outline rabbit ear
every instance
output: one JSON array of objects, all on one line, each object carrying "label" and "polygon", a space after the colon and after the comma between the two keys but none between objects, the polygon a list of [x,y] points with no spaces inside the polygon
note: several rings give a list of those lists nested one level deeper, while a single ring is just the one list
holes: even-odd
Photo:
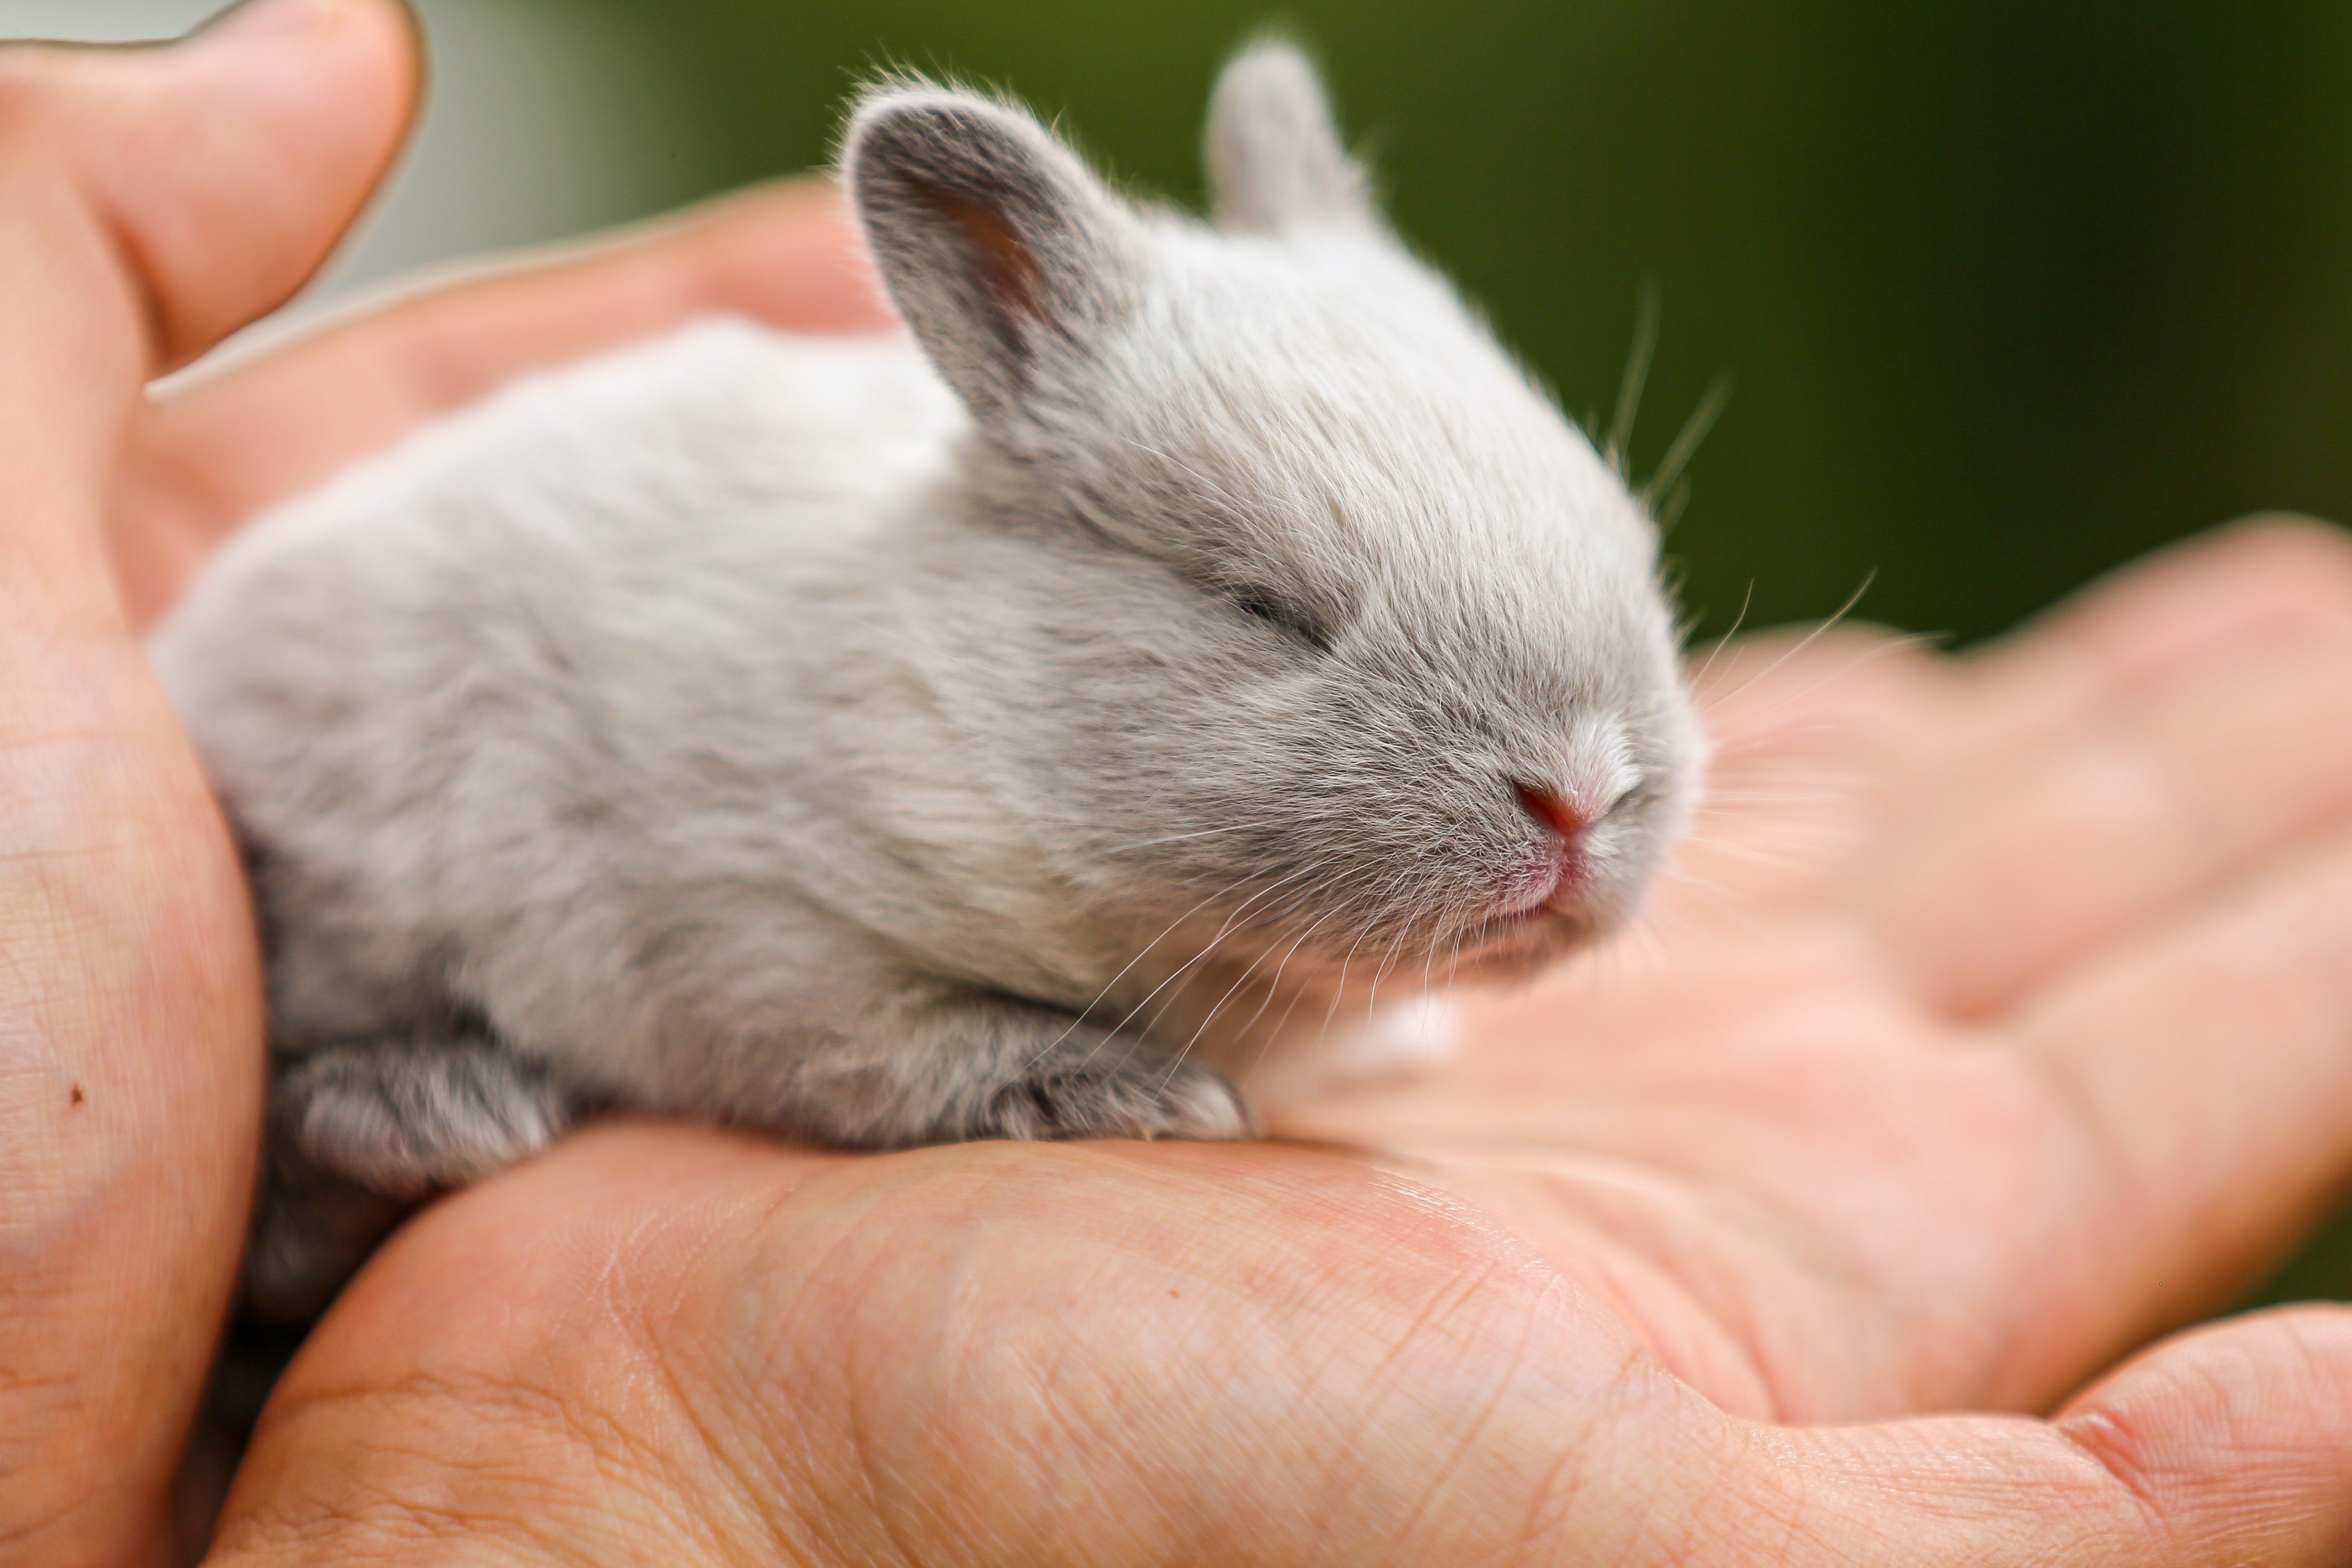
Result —
[{"label": "rabbit ear", "polygon": [[971,94],[918,85],[887,87],[866,97],[848,126],[844,173],[890,298],[940,371],[982,419],[1003,415],[1025,394],[1042,361],[1082,344],[1124,313],[1135,296],[1143,247],[1139,221],[1070,152],[1028,115]]},{"label": "rabbit ear", "polygon": [[1215,88],[1209,117],[1206,153],[1217,223],[1227,231],[1275,235],[1318,225],[1378,226],[1365,172],[1343,148],[1316,72],[1300,49],[1286,42],[1269,40],[1249,46],[1225,67]]}]

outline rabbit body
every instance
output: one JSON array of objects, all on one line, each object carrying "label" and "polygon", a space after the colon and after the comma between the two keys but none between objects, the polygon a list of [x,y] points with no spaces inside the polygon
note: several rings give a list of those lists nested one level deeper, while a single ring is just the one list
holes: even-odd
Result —
[{"label": "rabbit body", "polygon": [[314,1312],[404,1202],[509,1165],[595,1106],[683,1114],[867,1149],[980,1136],[1239,1135],[1249,1121],[1233,1082],[1297,1082],[1307,1055],[1411,1035],[1371,1009],[1453,979],[1525,974],[1622,920],[1685,812],[1700,759],[1646,520],[1616,476],[1376,216],[1297,55],[1264,47],[1229,67],[1212,122],[1218,226],[1129,206],[1018,110],[915,83],[871,94],[849,130],[846,172],[878,267],[914,337],[818,340],[725,319],[515,387],[250,527],[154,637],[152,655],[248,851],[269,962],[273,1155],[247,1284],[264,1312]]}]

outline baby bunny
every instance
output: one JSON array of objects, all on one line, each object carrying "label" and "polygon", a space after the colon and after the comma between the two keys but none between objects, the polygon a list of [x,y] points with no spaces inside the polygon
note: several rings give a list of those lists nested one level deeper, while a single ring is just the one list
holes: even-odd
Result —
[{"label": "baby bunny", "polygon": [[1607,464],[1382,222],[1299,54],[1264,44],[1228,66],[1209,120],[1214,227],[1121,200],[1026,112],[970,93],[899,80],[868,91],[847,127],[843,172],[881,277],[913,339],[803,339],[727,319],[518,386],[247,528],[153,639],[152,655],[247,848],[268,956],[273,1149],[247,1285],[263,1312],[314,1312],[406,1203],[516,1162],[599,1107],[685,1115],[865,1150],[961,1139],[1242,1135],[1251,1124],[1234,1083],[1368,1037],[1372,1009],[1448,982],[1525,975],[1624,919],[1685,815],[1702,751],[1656,577],[1654,528]]}]

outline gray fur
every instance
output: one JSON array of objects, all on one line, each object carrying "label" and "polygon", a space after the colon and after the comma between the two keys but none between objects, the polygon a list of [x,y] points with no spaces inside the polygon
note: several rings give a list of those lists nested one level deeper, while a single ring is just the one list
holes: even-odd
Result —
[{"label": "gray fur", "polygon": [[1242,53],[1222,73],[1212,102],[1205,147],[1218,226],[1231,233],[1277,235],[1317,226],[1373,229],[1381,226],[1363,169],[1346,153],[1312,66],[1296,48],[1272,41]]},{"label": "gray fur", "polygon": [[1012,414],[1032,384],[1072,372],[1092,341],[1116,328],[1139,298],[1150,244],[1143,224],[1095,180],[1080,161],[1025,113],[970,95],[913,83],[868,98],[850,122],[843,162],[873,255],[898,310],[922,340],[937,370],[982,420]]},{"label": "gray fur", "polygon": [[[1523,975],[1624,919],[1685,813],[1700,761],[1645,517],[1613,475],[1433,275],[1372,223],[1329,223],[1338,144],[1304,62],[1275,46],[1230,67],[1212,134],[1231,233],[1129,206],[1024,114],[969,95],[902,83],[859,105],[844,159],[858,212],[915,341],[796,338],[728,320],[517,386],[238,536],[152,643],[154,658],[246,841],[268,944],[278,1146],[249,1285],[261,1305],[310,1311],[386,1219],[333,1186],[397,1199],[517,1159],[598,1106],[684,1114],[864,1149],[980,1136],[1239,1135],[1248,1120],[1230,1082],[1298,1084],[1310,1054],[1402,1049],[1372,1009],[1452,980]],[[1521,807],[1516,786],[1548,789],[1589,816],[1580,892],[1549,897],[1562,841]]]}]

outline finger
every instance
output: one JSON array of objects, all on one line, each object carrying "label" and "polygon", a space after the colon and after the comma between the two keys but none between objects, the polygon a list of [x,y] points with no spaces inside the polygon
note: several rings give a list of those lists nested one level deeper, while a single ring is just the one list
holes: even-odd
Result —
[{"label": "finger", "polygon": [[2051,1422],[1959,1416],[1805,1432],[1757,1443],[1747,1457],[1748,1487],[1723,1489],[1761,1512],[1747,1536],[1753,1550],[1801,1537],[1801,1549],[1747,1558],[1729,1552],[1701,1561],[2007,1565],[2074,1563],[2163,1568],[2331,1568],[2352,1552],[2352,1314],[2333,1307],[2266,1314],[2209,1328],[2160,1346],[2091,1388]]},{"label": "finger", "polygon": [[0,964],[8,987],[0,1025],[0,1190],[5,1190],[5,1312],[0,1312],[0,1542],[27,1563],[130,1562],[160,1555],[173,1472],[222,1312],[247,1211],[261,1063],[257,968],[236,861],[209,796],[120,618],[103,554],[99,497],[145,375],[289,289],[331,239],[396,139],[413,75],[411,37],[396,6],[367,0],[309,6],[280,0],[184,47],[141,51],[0,50]]},{"label": "finger", "polygon": [[2042,1267],[2046,1299],[2079,1302],[2081,1343],[2058,1354],[2093,1359],[2207,1308],[2275,1256],[2320,1214],[2352,1170],[2352,830],[2295,847],[2200,905],[2114,949],[2036,1000],[2014,1022],[2014,1032],[2102,1161],[2101,1183],[2071,1214]]},{"label": "finger", "polygon": [[[236,8],[179,49],[79,50],[53,57],[74,78],[78,130],[69,165],[130,261],[146,299],[157,371],[183,364],[285,300],[321,263],[383,174],[410,122],[419,83],[416,44],[404,8],[371,0],[275,0]],[[284,47],[300,49],[305,68],[296,73],[257,68],[257,55]],[[187,105],[233,102],[236,115],[191,113]],[[271,178],[257,184],[251,172],[266,166]]]},{"label": "finger", "polygon": [[2352,1314],[2340,1308],[2306,1307],[2254,1315],[2188,1333],[2136,1359],[2070,1403],[2056,1417],[2055,1429],[2152,1510],[2154,1529],[2185,1561],[2340,1563],[2352,1557]]},{"label": "finger", "polygon": [[785,328],[821,331],[880,329],[891,321],[852,226],[828,185],[798,182],[752,191],[605,240],[498,265],[469,278],[407,297],[152,404],[140,430],[115,511],[118,552],[136,610],[145,619],[167,605],[220,538],[262,507],[318,485],[359,459],[385,448],[430,418],[476,402],[505,382],[717,313],[744,314]]},{"label": "finger", "polygon": [[2194,662],[2212,648],[2244,641],[2263,623],[2291,624],[2338,607],[2352,586],[2343,530],[2322,521],[2267,515],[2218,528],[2120,567],[2019,631],[1972,653],[1965,662],[1977,694],[1974,716],[1955,727],[1955,741],[1962,753],[1989,754],[2058,734],[2118,691]]},{"label": "finger", "polygon": [[193,354],[291,292],[324,256],[397,147],[415,89],[414,43],[402,11],[388,0],[278,0],[236,13],[191,43],[168,49],[79,49],[31,45],[0,46],[0,197],[10,215],[10,242],[0,249],[0,428],[18,434],[0,475],[0,510],[11,518],[13,547],[67,551],[39,570],[20,558],[8,585],[40,588],[18,612],[51,622],[45,606],[71,612],[104,578],[86,570],[94,537],[23,525],[57,517],[54,496],[103,494],[142,380]]},{"label": "finger", "polygon": [[1964,1018],[2000,1009],[2120,933],[2352,808],[2352,541],[2329,529],[2244,531],[2157,563],[1993,656],[1979,674],[1971,716],[1908,795],[1916,803],[1877,883],[1882,929],[1929,1000]]},{"label": "finger", "polygon": [[2292,622],[2340,606],[2352,588],[2352,553],[2343,529],[2311,518],[2256,517],[2210,531],[2123,568],[2040,621],[2026,634],[1998,643],[1979,660],[1986,683],[2003,688],[2003,702],[2055,690],[2062,710],[2069,692],[2108,686],[2193,661],[2213,647],[2241,639],[2251,623]]}]

